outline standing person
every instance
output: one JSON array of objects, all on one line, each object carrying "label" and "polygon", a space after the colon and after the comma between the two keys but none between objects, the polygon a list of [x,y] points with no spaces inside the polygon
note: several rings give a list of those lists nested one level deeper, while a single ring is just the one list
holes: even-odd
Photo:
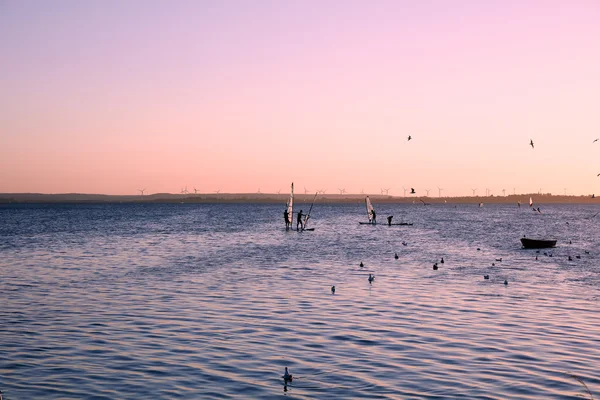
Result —
[{"label": "standing person", "polygon": [[392,222],[393,216],[389,216],[387,217],[388,225],[391,226]]},{"label": "standing person", "polygon": [[376,224],[376,213],[374,209],[371,210],[372,220],[372,224]]},{"label": "standing person", "polygon": [[283,213],[286,226],[286,230],[289,230],[290,223],[289,218],[289,214],[287,208],[286,208]]},{"label": "standing person", "polygon": [[297,216],[297,230],[299,230],[298,228],[299,226],[303,228],[301,229],[305,228],[303,226],[302,216],[303,218],[303,212],[304,211],[300,210]]}]

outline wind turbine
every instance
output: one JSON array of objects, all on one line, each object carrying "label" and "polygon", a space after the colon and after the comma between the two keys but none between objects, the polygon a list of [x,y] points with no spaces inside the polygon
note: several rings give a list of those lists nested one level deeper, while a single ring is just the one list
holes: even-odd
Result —
[{"label": "wind turbine", "polygon": [[506,194],[506,189],[502,189],[503,194],[504,198],[506,196],[505,192]]},{"label": "wind turbine", "polygon": [[475,197],[477,189],[477,188],[472,189],[474,188],[471,189],[473,193],[474,198]]},{"label": "wind turbine", "polygon": [[198,194],[196,193],[198,192],[196,188],[194,186],[194,194]]},{"label": "wind turbine", "polygon": [[138,189],[138,190],[141,194],[143,197],[144,193],[144,190],[145,192],[146,188],[142,189]]},{"label": "wind turbine", "polygon": [[443,188],[438,187],[438,197],[441,197],[441,193],[443,189]]},{"label": "wind turbine", "polygon": [[277,194],[280,194],[281,190],[280,188],[278,191],[277,189]]},{"label": "wind turbine", "polygon": [[214,192],[217,194],[221,193],[220,192],[220,189],[218,189]]},{"label": "wind turbine", "polygon": [[423,189],[426,191],[427,195],[428,198],[429,196],[430,189]]},{"label": "wind turbine", "polygon": [[304,194],[307,194],[309,191],[305,186],[304,189]]},{"label": "wind turbine", "polygon": [[513,195],[516,195],[516,188],[513,188]]},{"label": "wind turbine", "polygon": [[338,189],[340,193],[340,195],[344,194],[345,193],[345,189],[344,188],[340,189],[338,187]]},{"label": "wind turbine", "polygon": [[361,192],[359,193],[364,194],[366,194],[364,192],[364,188],[361,188]]},{"label": "wind turbine", "polygon": [[257,194],[261,194],[260,188],[258,188]]},{"label": "wind turbine", "polygon": [[406,197],[407,188],[403,187],[404,197]]},{"label": "wind turbine", "polygon": [[181,190],[181,194],[186,194],[188,193],[187,186],[187,184],[184,189]]}]

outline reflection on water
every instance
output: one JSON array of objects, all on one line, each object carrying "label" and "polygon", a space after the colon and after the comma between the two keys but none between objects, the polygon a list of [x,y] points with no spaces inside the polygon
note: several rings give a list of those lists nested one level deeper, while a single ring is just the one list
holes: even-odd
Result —
[{"label": "reflection on water", "polygon": [[[358,225],[364,218],[364,205],[315,205],[311,220],[315,232],[286,232],[281,220],[282,205],[124,205],[4,206],[0,209],[0,388],[8,399],[61,398],[128,399],[151,398],[383,398],[576,399],[586,395],[584,386],[568,374],[580,377],[593,393],[599,393],[600,327],[596,314],[600,290],[600,231],[591,217],[600,210],[595,206],[545,206],[543,215],[516,206],[376,205],[379,216],[395,215],[394,220],[412,222],[413,226]],[[557,238],[558,247],[540,252],[520,249],[519,237]],[[288,367],[295,379],[284,386],[283,367]],[[445,262],[435,272],[431,266],[443,257]],[[370,273],[378,278],[370,285],[367,278]]]}]

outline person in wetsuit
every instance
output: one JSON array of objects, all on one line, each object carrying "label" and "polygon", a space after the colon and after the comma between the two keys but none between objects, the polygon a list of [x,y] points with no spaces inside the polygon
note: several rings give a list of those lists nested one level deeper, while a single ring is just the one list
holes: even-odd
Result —
[{"label": "person in wetsuit", "polygon": [[371,223],[374,224],[376,224],[376,213],[374,209],[372,210],[371,211],[372,219]]},{"label": "person in wetsuit", "polygon": [[301,229],[304,229],[303,224],[302,218],[304,215],[302,210],[300,210],[297,216],[297,230],[299,230],[299,226],[303,228]]},{"label": "person in wetsuit", "polygon": [[393,216],[389,216],[387,217],[388,225],[391,226],[392,222]]},{"label": "person in wetsuit", "polygon": [[288,208],[286,208],[283,213],[286,227],[286,230],[290,229],[289,228],[290,223],[289,218],[289,213],[287,209]]}]

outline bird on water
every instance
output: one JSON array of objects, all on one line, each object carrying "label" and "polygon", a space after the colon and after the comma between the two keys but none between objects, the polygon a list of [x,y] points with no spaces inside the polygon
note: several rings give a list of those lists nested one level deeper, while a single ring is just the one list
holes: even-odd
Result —
[{"label": "bird on water", "polygon": [[360,263],[360,267],[364,267],[364,265],[362,261]]},{"label": "bird on water", "polygon": [[336,291],[335,286],[332,286],[331,289],[331,293],[334,294],[335,294],[335,289]]},{"label": "bird on water", "polygon": [[293,378],[292,374],[290,374],[287,367],[285,367],[285,371],[283,376],[282,376],[285,382],[292,382]]},{"label": "bird on water", "polygon": [[368,279],[369,283],[372,283],[373,282],[375,278],[374,275],[370,274],[369,273],[369,277]]},{"label": "bird on water", "polygon": [[396,259],[400,258],[399,257],[397,253],[396,252],[394,258]]}]

